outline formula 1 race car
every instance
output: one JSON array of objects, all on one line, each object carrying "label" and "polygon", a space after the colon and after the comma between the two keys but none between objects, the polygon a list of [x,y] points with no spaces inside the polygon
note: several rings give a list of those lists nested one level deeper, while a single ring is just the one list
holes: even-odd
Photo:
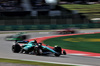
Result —
[{"label": "formula 1 race car", "polygon": [[14,40],[16,41],[20,40],[24,40],[28,38],[30,36],[26,34],[27,33],[21,32],[20,33],[13,35],[8,36],[4,39],[7,40]]},{"label": "formula 1 race car", "polygon": [[52,49],[46,46],[38,45],[36,47],[35,45],[34,52],[36,55],[46,55],[53,54],[57,57],[59,57],[61,55],[66,55],[66,53],[64,49],[62,52],[62,48],[57,46]]},{"label": "formula 1 race car", "polygon": [[[62,48],[61,47],[55,46],[53,49],[46,46],[44,46],[41,43],[37,43],[37,44],[28,49],[28,51],[25,51],[23,53],[26,53],[26,54],[34,54],[34,55],[49,55],[49,54],[52,54],[56,56],[59,57],[60,55],[66,55],[66,51],[64,50],[62,51]],[[19,41],[13,45],[12,45],[12,50],[14,53],[20,53],[23,48],[23,45],[25,47],[25,45],[27,45],[29,43],[28,41]],[[24,44],[26,44],[24,45]]]},{"label": "formula 1 race car", "polygon": [[68,29],[57,30],[56,33],[59,34],[72,34],[77,32],[75,29],[71,28],[66,28]]}]

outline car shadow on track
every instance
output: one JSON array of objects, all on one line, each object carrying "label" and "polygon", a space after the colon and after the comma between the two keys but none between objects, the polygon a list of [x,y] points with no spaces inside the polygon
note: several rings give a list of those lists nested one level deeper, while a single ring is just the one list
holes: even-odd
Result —
[{"label": "car shadow on track", "polygon": [[[51,55],[37,55],[35,56],[47,57],[55,57],[57,56]],[[58,57],[56,58],[70,58],[66,55],[62,55]]]}]

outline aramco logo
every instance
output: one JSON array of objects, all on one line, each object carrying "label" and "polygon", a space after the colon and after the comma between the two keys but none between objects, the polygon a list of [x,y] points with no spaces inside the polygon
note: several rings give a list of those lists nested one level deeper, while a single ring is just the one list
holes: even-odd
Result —
[{"label": "aramco logo", "polygon": [[80,38],[71,38],[63,39],[64,41],[75,42],[100,42],[100,38],[82,38],[78,37]]}]

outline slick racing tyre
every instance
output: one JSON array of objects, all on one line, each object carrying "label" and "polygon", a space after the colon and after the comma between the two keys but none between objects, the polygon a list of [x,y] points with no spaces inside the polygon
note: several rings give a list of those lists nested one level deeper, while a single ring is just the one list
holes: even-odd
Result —
[{"label": "slick racing tyre", "polygon": [[63,50],[63,55],[66,55],[67,54],[65,50]]},{"label": "slick racing tyre", "polygon": [[62,50],[61,47],[54,47],[54,49],[57,53],[62,54]]},{"label": "slick racing tyre", "polygon": [[16,44],[17,45],[12,45],[12,51],[15,53],[19,53],[21,49],[21,47],[20,46]]},{"label": "slick racing tyre", "polygon": [[42,49],[41,49],[37,47],[36,47],[34,51],[35,54],[38,55],[42,55],[43,52]]}]

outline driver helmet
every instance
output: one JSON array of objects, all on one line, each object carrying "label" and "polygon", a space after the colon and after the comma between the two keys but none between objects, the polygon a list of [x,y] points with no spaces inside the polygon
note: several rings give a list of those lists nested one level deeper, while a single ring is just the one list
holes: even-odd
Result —
[{"label": "driver helmet", "polygon": [[58,47],[58,45],[53,46],[56,47]]},{"label": "driver helmet", "polygon": [[43,43],[38,43],[39,46],[43,45],[41,44]]}]

